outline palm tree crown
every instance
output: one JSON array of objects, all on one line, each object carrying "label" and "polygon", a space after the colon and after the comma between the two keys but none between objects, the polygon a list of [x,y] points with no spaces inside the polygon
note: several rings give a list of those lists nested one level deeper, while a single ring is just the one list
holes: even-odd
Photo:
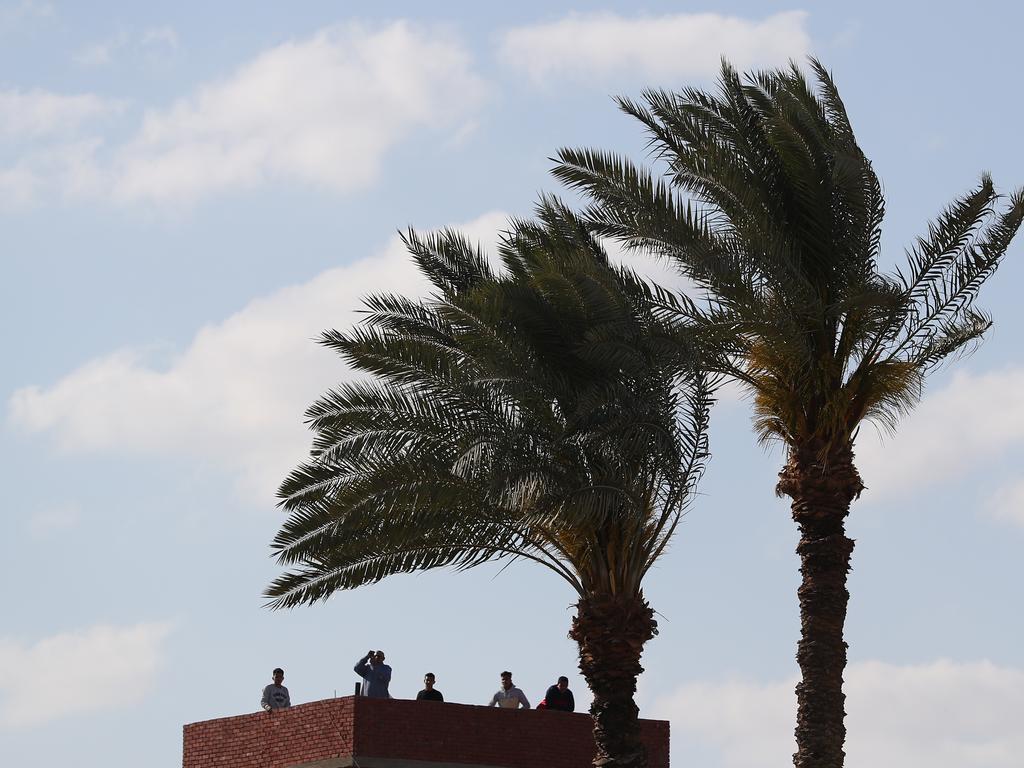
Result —
[{"label": "palm tree crown", "polygon": [[700,328],[701,337],[713,339],[707,363],[749,385],[756,397],[757,430],[763,438],[779,437],[792,447],[814,441],[825,447],[849,442],[861,421],[871,417],[890,427],[919,398],[924,374],[950,355],[964,350],[990,327],[990,319],[972,306],[979,288],[996,269],[1024,215],[1024,194],[1014,192],[1004,213],[993,215],[997,197],[988,174],[973,191],[956,200],[909,250],[906,267],[886,275],[878,267],[884,202],[878,177],[858,145],[834,81],[819,62],[810,61],[818,82],[815,91],[798,68],[753,74],[746,82],[725,63],[717,95],[690,88],[678,93],[647,91],[644,106],[622,98],[620,106],[645,124],[655,156],[668,165],[663,179],[613,154],[586,150],[562,150],[554,175],[586,191],[595,201],[587,213],[596,231],[672,259],[709,297],[705,306],[663,293],[677,317]]},{"label": "palm tree crown", "polygon": [[1016,191],[1000,213],[992,180],[985,174],[976,188],[955,201],[908,251],[906,267],[886,274],[878,268],[884,201],[879,180],[857,142],[833,79],[818,61],[810,61],[817,83],[812,86],[796,66],[742,77],[724,62],[717,93],[646,91],[643,105],[623,98],[619,106],[644,124],[655,157],[667,167],[663,178],[612,153],[588,150],[562,150],[554,174],[593,200],[585,215],[595,232],[673,260],[704,294],[696,299],[659,290],[655,299],[665,320],[674,319],[678,335],[704,341],[704,366],[742,381],[754,394],[755,428],[761,440],[782,439],[789,451],[776,491],[792,498],[792,513],[801,530],[801,625],[796,766],[804,768],[842,768],[845,734],[842,683],[846,654],[843,632],[848,596],[845,585],[853,544],[843,530],[850,503],[864,488],[853,462],[853,444],[859,425],[868,418],[894,429],[900,416],[919,399],[926,373],[947,358],[970,349],[992,322],[972,304],[982,284],[995,272],[1024,216],[1024,193]]},{"label": "palm tree crown", "polygon": [[632,697],[643,644],[657,628],[641,590],[642,579],[666,547],[706,462],[709,389],[703,377],[687,369],[666,329],[650,310],[645,285],[628,271],[614,267],[585,225],[555,200],[539,206],[538,222],[517,221],[499,249],[504,269],[495,272],[482,253],[453,231],[425,237],[409,232],[406,244],[436,291],[426,302],[386,294],[368,299],[365,321],[350,332],[327,331],[321,341],[341,354],[355,370],[371,375],[331,390],[307,412],[316,436],[311,458],[284,481],[278,494],[289,516],[273,543],[280,564],[291,568],[266,591],[275,608],[311,603],[394,574],[447,566],[463,569],[506,556],[542,563],[572,585],[580,600],[572,634],[581,646],[581,667],[594,692],[599,752],[619,765],[644,765]]}]

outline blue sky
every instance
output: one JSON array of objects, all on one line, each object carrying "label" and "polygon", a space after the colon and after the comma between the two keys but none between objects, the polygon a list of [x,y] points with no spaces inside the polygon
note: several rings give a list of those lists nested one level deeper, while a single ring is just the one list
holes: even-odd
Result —
[{"label": "blue sky", "polygon": [[[990,170],[1002,191],[1024,183],[1018,49],[1023,12],[1001,4],[558,3],[301,3],[64,4],[27,1],[0,3],[0,284],[2,533],[7,561],[0,640],[0,739],[11,765],[176,766],[184,722],[253,711],[273,666],[284,666],[295,703],[350,692],[356,656],[380,646],[394,666],[393,694],[412,697],[429,669],[449,700],[486,703],[506,667],[534,701],[562,673],[585,702],[568,630],[573,596],[555,577],[525,565],[399,577],[311,608],[273,614],[262,608],[261,590],[277,572],[267,546],[281,520],[272,491],[309,447],[301,412],[322,391],[349,374],[311,340],[322,328],[350,326],[362,294],[383,289],[414,293],[423,289],[397,242],[396,229],[457,225],[489,244],[510,215],[527,214],[540,191],[557,191],[548,160],[560,146],[592,145],[643,156],[643,136],[609,99],[653,86],[709,85],[723,53],[742,67],[773,65],[813,52],[833,70],[862,144],[883,181],[889,205],[883,247],[892,263],[945,205]],[[1020,353],[1024,245],[1017,243],[980,302],[998,321],[981,351],[933,377],[919,410],[884,444],[866,427],[857,458],[869,489],[853,509],[848,528],[857,542],[849,584],[848,766],[929,764],[938,768],[994,768],[1017,765],[1024,746],[1024,619],[1018,607],[1024,570],[1024,368]],[[644,715],[672,719],[674,763],[720,768],[785,765],[793,745],[797,570],[795,525],[772,490],[781,455],[754,446],[746,402],[728,393],[712,417],[712,465],[666,559],[651,575],[647,595],[660,615],[661,633],[648,647],[638,699]]]}]

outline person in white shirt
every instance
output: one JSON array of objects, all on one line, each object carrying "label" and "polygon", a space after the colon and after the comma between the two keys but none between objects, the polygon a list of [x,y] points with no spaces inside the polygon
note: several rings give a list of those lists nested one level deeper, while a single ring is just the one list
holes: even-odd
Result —
[{"label": "person in white shirt", "polygon": [[502,708],[515,709],[522,707],[524,709],[530,709],[530,704],[522,690],[514,686],[512,680],[512,673],[508,671],[503,671],[500,676],[501,684],[501,688],[494,694],[488,706],[498,706]]},{"label": "person in white shirt", "polygon": [[272,673],[273,683],[264,688],[261,701],[262,708],[268,712],[275,709],[281,709],[290,707],[290,697],[288,689],[282,685],[284,678],[284,671],[280,668],[275,668]]}]

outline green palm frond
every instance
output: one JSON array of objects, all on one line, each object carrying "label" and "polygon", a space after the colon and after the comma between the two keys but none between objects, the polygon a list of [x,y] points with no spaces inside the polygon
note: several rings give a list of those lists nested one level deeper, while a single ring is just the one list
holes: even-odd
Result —
[{"label": "green palm frond", "polygon": [[289,570],[267,588],[271,606],[281,608],[325,599],[337,590],[350,589],[399,573],[445,567],[465,569],[499,558],[520,558],[544,564],[583,594],[593,589],[640,591],[640,580],[664,550],[708,460],[707,425],[713,390],[694,366],[698,356],[687,340],[653,311],[644,282],[610,263],[595,233],[557,199],[544,198],[534,220],[514,222],[499,246],[505,272],[492,272],[485,257],[456,232],[424,237],[410,231],[405,239],[420,267],[439,291],[431,299],[419,302],[392,295],[370,296],[362,323],[348,332],[326,331],[321,341],[365,377],[339,385],[322,396],[306,413],[315,435],[310,459],[285,478],[278,495],[288,517],[271,545],[280,564]]},{"label": "green palm frond", "polygon": [[990,176],[984,175],[977,189],[953,202],[934,224],[929,225],[928,238],[919,238],[914,246],[907,253],[909,271],[906,275],[897,267],[897,275],[905,293],[916,301],[927,297],[930,287],[937,282],[941,282],[947,269],[954,265],[958,258],[969,245],[974,234],[991,212],[995,197],[995,190]]},{"label": "green palm frond", "polygon": [[411,229],[399,234],[421,271],[439,291],[446,295],[456,295],[493,278],[493,272],[485,254],[479,246],[474,246],[459,232],[447,229],[427,234],[420,234]]},{"label": "green palm frond", "polygon": [[[1009,209],[992,220],[991,201],[994,195],[990,180],[985,176],[977,193],[954,204],[933,228],[928,241],[922,241],[909,257],[914,267],[911,280],[904,282],[907,302],[899,333],[892,347],[891,355],[900,359],[908,359],[930,368],[961,347],[977,339],[990,324],[982,315],[972,310],[971,306],[981,287],[996,270],[1024,218],[1024,193],[1019,191],[1011,197]],[[961,339],[961,343],[950,345],[955,339]]]},{"label": "green palm frond", "polygon": [[1021,191],[1014,193],[1001,213],[992,180],[986,175],[976,189],[954,202],[907,253],[908,266],[892,275],[879,273],[881,226],[885,211],[880,181],[860,148],[833,78],[819,61],[810,59],[810,80],[796,65],[742,76],[724,61],[716,90],[645,91],[640,102],[620,98],[619,107],[643,124],[659,174],[612,153],[590,149],[561,149],[553,175],[590,199],[584,215],[594,233],[615,238],[628,247],[672,258],[705,294],[697,300],[652,287],[647,293],[653,315],[678,338],[702,344],[705,368],[741,380],[754,393],[755,429],[762,439],[823,446],[847,444],[864,418],[890,428],[919,399],[926,370],[974,347],[991,321],[972,306],[979,290],[997,269],[1024,217]]},{"label": "green palm frond", "polygon": [[559,163],[552,172],[561,181],[586,191],[595,202],[584,214],[592,221],[594,231],[600,235],[620,240],[627,248],[640,249],[673,257],[683,248],[692,257],[680,265],[687,276],[718,294],[741,301],[755,292],[749,273],[715,233],[709,217],[678,198],[669,185],[634,165],[626,159],[609,153],[566,149],[559,152]]}]

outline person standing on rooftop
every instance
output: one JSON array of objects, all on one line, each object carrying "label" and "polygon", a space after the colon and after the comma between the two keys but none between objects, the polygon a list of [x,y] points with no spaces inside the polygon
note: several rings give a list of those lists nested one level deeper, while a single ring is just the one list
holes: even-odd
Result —
[{"label": "person standing on rooftop", "polygon": [[435,675],[431,672],[427,672],[424,677],[424,689],[417,693],[416,700],[423,700],[444,702],[443,694],[434,687],[435,681]]},{"label": "person standing on rooftop", "polygon": [[262,694],[261,705],[263,709],[269,712],[275,709],[281,709],[290,707],[290,697],[288,689],[282,685],[284,678],[284,671],[280,668],[275,668],[272,673],[273,683],[265,687]]},{"label": "person standing on rooftop", "polygon": [[512,680],[512,673],[508,671],[503,671],[500,676],[501,683],[501,687],[493,696],[488,706],[498,706],[502,708],[516,709],[520,707],[524,709],[530,709],[530,704],[522,690],[514,686]]},{"label": "person standing on rooftop", "polygon": [[575,708],[574,696],[568,685],[568,678],[564,676],[560,676],[556,684],[549,687],[545,695],[544,700],[546,709],[560,711],[573,712]]},{"label": "person standing on rooftop", "polygon": [[384,663],[385,655],[381,650],[374,651],[370,650],[365,657],[361,657],[354,666],[354,670],[363,680],[360,695],[372,698],[391,698],[388,689],[392,674],[392,668]]}]

